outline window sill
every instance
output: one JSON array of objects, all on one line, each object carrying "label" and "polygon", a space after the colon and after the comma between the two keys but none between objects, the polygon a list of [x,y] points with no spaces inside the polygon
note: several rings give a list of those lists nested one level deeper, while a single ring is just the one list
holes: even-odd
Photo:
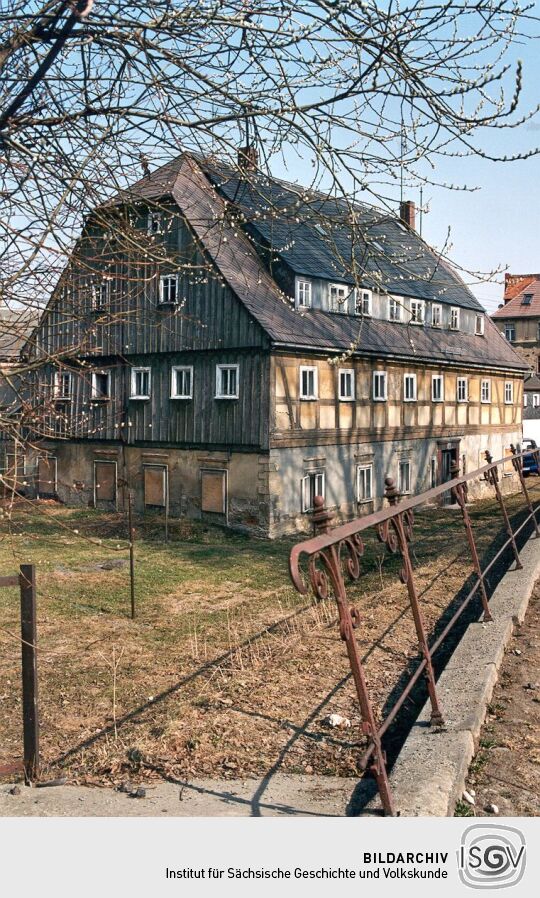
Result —
[{"label": "window sill", "polygon": [[434,403],[440,403],[444,402],[444,398],[433,398],[433,396],[431,401]]},{"label": "window sill", "polygon": [[355,398],[353,397],[341,397],[340,395],[339,400],[339,402],[344,402],[353,403],[355,402]]},{"label": "window sill", "polygon": [[90,401],[95,404],[103,404],[107,403],[111,401],[111,397],[92,397]]},{"label": "window sill", "polygon": [[372,401],[375,402],[385,402],[387,401],[387,397],[380,397],[382,398],[377,397],[373,397]]},{"label": "window sill", "polygon": [[232,396],[224,395],[215,395],[214,399],[219,400],[238,400],[240,396],[236,395],[230,395]]},{"label": "window sill", "polygon": [[146,395],[132,395],[128,398],[131,400],[140,401],[146,401],[150,400],[150,396]]},{"label": "window sill", "polygon": [[306,401],[309,402],[313,402],[318,400],[318,397],[314,396],[300,396],[299,399],[304,402]]},{"label": "window sill", "polygon": [[417,398],[412,399],[406,398],[404,398],[402,402],[411,403],[417,402]]},{"label": "window sill", "polygon": [[179,395],[173,395],[169,396],[170,400],[192,400],[192,395],[187,395],[183,396]]}]

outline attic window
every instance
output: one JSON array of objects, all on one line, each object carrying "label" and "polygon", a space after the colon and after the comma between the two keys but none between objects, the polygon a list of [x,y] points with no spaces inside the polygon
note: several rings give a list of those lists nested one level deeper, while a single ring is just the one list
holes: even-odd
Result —
[{"label": "attic window", "polygon": [[163,215],[161,212],[153,211],[149,211],[147,219],[147,231],[149,235],[161,233],[163,229]]},{"label": "attic window", "polygon": [[328,232],[321,224],[317,223],[314,225],[314,229],[321,235],[324,236],[328,236]]},{"label": "attic window", "polygon": [[475,335],[484,335],[484,330],[485,326],[484,315],[477,315],[475,319]]},{"label": "attic window", "polygon": [[178,274],[168,274],[160,276],[159,291],[159,303],[163,305],[168,305],[177,303],[178,299]]},{"label": "attic window", "polygon": [[303,279],[296,279],[296,304],[298,308],[311,308],[312,290],[312,285],[311,281]]},{"label": "attic window", "polygon": [[355,313],[358,315],[371,316],[372,312],[372,292],[369,290],[359,289],[356,291],[355,308]]},{"label": "attic window", "polygon": [[521,304],[527,306],[531,305],[532,300],[533,298],[533,294],[529,293],[527,293],[523,295],[522,299]]},{"label": "attic window", "polygon": [[329,284],[330,308],[331,311],[345,313],[348,311],[347,306],[347,301],[351,294],[352,290],[348,285],[340,284]]}]

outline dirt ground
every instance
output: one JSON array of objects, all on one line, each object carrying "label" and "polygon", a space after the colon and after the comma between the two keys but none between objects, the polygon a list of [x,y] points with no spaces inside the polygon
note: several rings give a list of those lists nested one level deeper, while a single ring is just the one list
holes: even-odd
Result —
[{"label": "dirt ground", "polygon": [[[287,572],[291,541],[260,541],[183,521],[170,523],[170,542],[164,542],[163,521],[149,518],[136,522],[136,620],[129,618],[129,583],[124,519],[92,510],[72,510],[48,503],[5,510],[0,525],[0,574],[13,574],[20,562],[37,564],[42,778],[66,777],[71,784],[119,785],[127,776],[141,781],[202,777],[244,778],[278,773],[350,777],[357,774],[359,756],[365,743],[345,650],[337,631],[334,601],[317,602],[294,591]],[[360,581],[349,588],[349,598],[357,605],[362,619],[357,634],[365,662],[368,685],[379,718],[391,707],[402,672],[418,663],[419,653],[406,589],[398,578],[400,563],[374,536],[366,541]],[[472,569],[459,509],[424,508],[416,517],[411,550],[427,630],[433,633]],[[18,594],[14,588],[0,590],[0,781],[9,782],[21,757],[20,655]],[[480,554],[490,554],[503,529],[496,503],[484,501],[471,506]],[[328,715],[337,713],[350,721],[350,726],[333,729],[328,724]],[[511,513],[521,503],[508,499]]]},{"label": "dirt ground", "polygon": [[490,806],[496,805],[501,816],[540,816],[540,581],[536,587],[523,625],[517,629],[507,650],[491,702],[487,719],[481,734],[480,749],[471,766],[466,789],[475,791],[475,808],[464,801],[460,802],[457,811],[460,816],[494,816]]}]

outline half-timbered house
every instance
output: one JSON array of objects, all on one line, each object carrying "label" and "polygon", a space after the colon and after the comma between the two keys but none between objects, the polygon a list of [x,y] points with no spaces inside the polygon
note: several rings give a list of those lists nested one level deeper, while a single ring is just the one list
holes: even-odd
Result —
[{"label": "half-timbered house", "polygon": [[133,489],[137,510],[167,508],[171,515],[190,515],[271,536],[307,527],[314,496],[321,493],[340,516],[350,516],[382,505],[386,475],[394,476],[401,493],[419,492],[448,478],[452,460],[469,470],[481,464],[487,448],[497,458],[521,438],[523,363],[460,278],[415,232],[412,205],[405,203],[400,217],[362,206],[347,204],[247,168],[243,171],[184,154],[143,179],[90,218],[26,352],[43,362],[34,381],[35,404],[43,406],[43,423],[36,431],[42,465],[37,491],[56,494],[64,501],[110,506],[125,504],[127,488]]}]

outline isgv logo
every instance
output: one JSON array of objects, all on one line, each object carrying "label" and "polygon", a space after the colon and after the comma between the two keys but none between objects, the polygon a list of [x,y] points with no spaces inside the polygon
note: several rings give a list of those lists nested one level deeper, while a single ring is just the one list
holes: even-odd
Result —
[{"label": "isgv logo", "polygon": [[524,835],[517,829],[509,826],[489,824],[476,824],[467,828],[462,835],[458,856],[459,875],[462,882],[468,887],[480,889],[499,889],[515,885],[523,878],[526,862],[526,845]]}]

